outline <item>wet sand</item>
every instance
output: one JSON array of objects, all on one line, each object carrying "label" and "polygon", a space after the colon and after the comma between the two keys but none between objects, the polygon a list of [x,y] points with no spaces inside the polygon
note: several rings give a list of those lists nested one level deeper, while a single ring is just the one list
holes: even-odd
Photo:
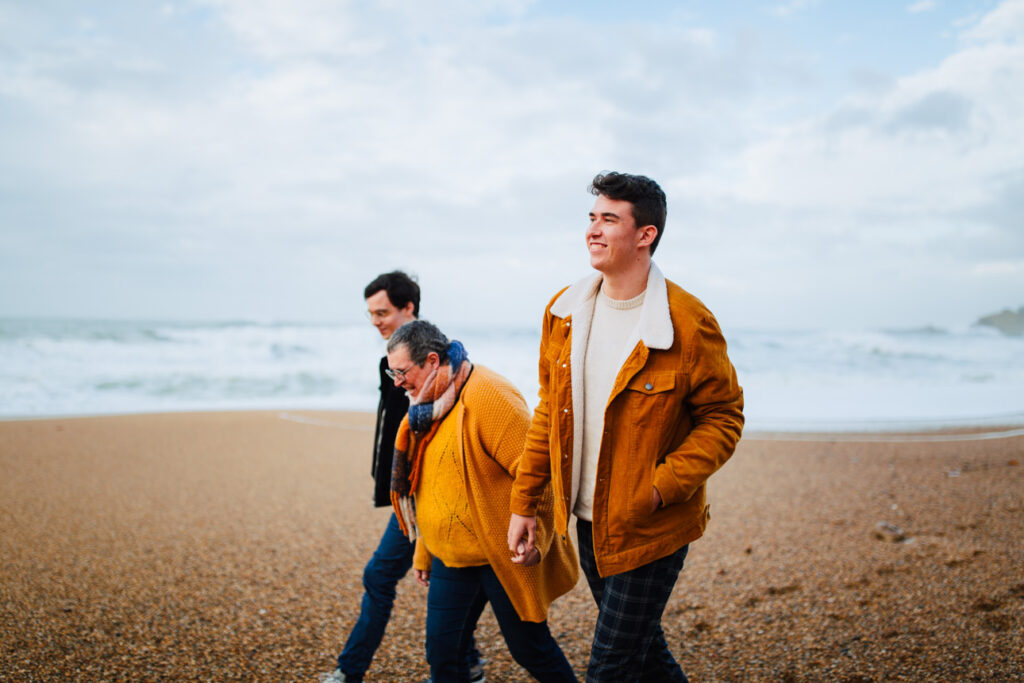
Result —
[{"label": "wet sand", "polygon": [[[389,514],[370,505],[371,414],[303,411],[149,415],[0,422],[0,681],[105,680],[311,681],[330,668],[357,613],[363,569]],[[694,544],[662,622],[670,644],[692,681],[829,681],[1024,680],[1024,436],[959,431],[918,435],[746,435],[736,454],[708,485],[713,518],[707,535]],[[400,584],[395,614],[367,680],[418,681],[429,676],[423,657],[424,591],[409,577]],[[552,606],[550,626],[581,678],[584,674],[596,610],[583,583]],[[528,679],[510,658],[488,610],[477,632],[490,682]]]}]

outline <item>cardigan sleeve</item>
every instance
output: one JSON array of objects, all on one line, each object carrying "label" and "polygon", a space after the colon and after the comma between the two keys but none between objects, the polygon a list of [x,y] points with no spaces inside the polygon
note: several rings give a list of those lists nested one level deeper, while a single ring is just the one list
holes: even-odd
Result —
[{"label": "cardigan sleeve", "polygon": [[430,571],[432,564],[433,556],[427,548],[422,538],[417,538],[415,545],[413,563],[413,569],[424,571]]}]

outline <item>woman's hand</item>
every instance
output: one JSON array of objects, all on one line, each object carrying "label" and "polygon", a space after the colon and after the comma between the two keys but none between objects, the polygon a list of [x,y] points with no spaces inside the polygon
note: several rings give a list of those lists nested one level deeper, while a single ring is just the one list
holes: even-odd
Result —
[{"label": "woman's hand", "polygon": [[420,585],[425,586],[429,586],[430,574],[431,574],[430,570],[426,570],[414,569],[414,575],[416,580]]}]

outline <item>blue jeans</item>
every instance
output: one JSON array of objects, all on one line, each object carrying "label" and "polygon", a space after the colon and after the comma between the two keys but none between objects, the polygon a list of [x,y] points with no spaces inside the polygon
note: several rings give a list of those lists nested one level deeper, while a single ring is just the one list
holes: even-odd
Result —
[{"label": "blue jeans", "polygon": [[396,594],[396,584],[407,574],[412,564],[414,546],[402,532],[396,517],[393,513],[376,550],[364,569],[363,576],[364,593],[359,616],[338,659],[338,667],[347,675],[353,677],[361,676],[366,672],[383,637],[391,612]]},{"label": "blue jeans", "polygon": [[492,609],[512,657],[540,682],[577,681],[574,672],[550,632],[546,622],[535,623],[521,620],[494,571],[489,565],[452,569],[435,557],[432,565],[428,595],[426,634],[426,650],[433,683],[465,682],[469,680],[466,654],[472,643],[472,634],[477,618],[488,601]]},{"label": "blue jeans", "polygon": [[592,523],[580,519],[576,521],[580,563],[599,609],[587,675],[587,683],[604,681],[622,683],[634,681],[687,683],[688,679],[670,652],[661,627],[661,618],[687,554],[688,544],[665,557],[629,571],[603,578],[598,574],[593,547]]},{"label": "blue jeans", "polygon": [[[396,516],[393,512],[377,548],[363,572],[363,583],[365,590],[362,600],[360,614],[337,660],[338,666],[348,677],[360,679],[369,667],[376,651],[382,641],[396,595],[396,585],[408,572],[411,567],[415,547],[402,532]],[[469,664],[476,664],[480,656],[472,640],[468,654]],[[477,623],[475,617],[470,625],[470,634]]]}]

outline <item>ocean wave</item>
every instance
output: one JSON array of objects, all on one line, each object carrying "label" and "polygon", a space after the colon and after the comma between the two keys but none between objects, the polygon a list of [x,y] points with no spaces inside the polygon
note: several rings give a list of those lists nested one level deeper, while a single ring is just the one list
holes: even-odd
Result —
[{"label": "ocean wave", "polygon": [[[0,320],[0,416],[243,408],[248,407],[374,409],[378,386],[377,361],[384,351],[379,336],[368,324],[268,323],[235,320],[210,323],[136,321]],[[986,331],[925,331],[741,330],[729,336],[729,351],[746,394],[748,424],[757,429],[788,423],[934,419],[955,420],[1024,409],[1024,343]],[[452,328],[445,331],[466,343],[471,359],[504,374],[520,388],[530,406],[536,406],[539,329],[509,326]]]},{"label": "ocean wave", "polygon": [[193,374],[177,374],[165,376],[131,377],[99,380],[92,385],[91,390],[100,393],[128,393],[141,396],[166,397],[179,397],[183,399],[208,398],[220,399],[285,397],[330,396],[340,392],[344,387],[344,381],[330,375],[299,372],[262,377],[244,376],[223,377]]}]

